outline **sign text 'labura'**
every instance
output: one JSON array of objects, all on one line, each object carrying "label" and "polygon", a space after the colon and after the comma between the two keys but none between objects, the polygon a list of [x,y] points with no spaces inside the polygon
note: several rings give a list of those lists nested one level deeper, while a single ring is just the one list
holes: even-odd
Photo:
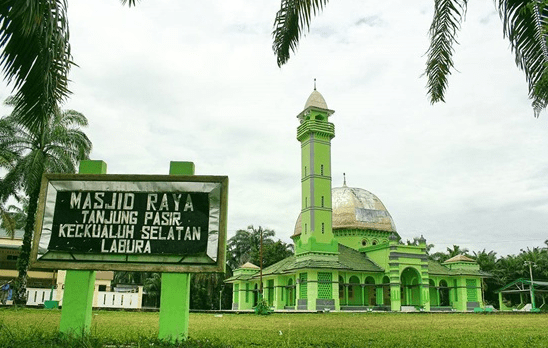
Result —
[{"label": "sign text 'labura'", "polygon": [[207,242],[208,214],[209,206],[207,193],[157,193],[135,192],[81,191],[59,191],[57,195],[57,199],[53,225],[52,238],[49,246],[49,250],[129,254],[144,253],[163,254],[196,253],[204,250]]}]

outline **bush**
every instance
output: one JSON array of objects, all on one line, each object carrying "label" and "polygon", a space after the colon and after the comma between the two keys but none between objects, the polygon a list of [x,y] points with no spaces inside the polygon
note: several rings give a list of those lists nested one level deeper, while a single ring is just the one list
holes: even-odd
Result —
[{"label": "bush", "polygon": [[258,302],[257,306],[255,308],[255,313],[259,315],[268,315],[272,313],[272,311],[267,302],[265,299],[260,299]]}]

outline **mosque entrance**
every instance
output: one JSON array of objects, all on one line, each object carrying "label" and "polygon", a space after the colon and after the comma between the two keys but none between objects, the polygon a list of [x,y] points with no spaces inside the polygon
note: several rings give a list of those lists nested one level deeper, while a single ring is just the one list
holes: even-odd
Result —
[{"label": "mosque entrance", "polygon": [[357,276],[353,276],[349,278],[348,295],[348,304],[354,306],[359,306],[363,305],[362,300],[362,288],[360,284],[359,279]]},{"label": "mosque entrance", "polygon": [[373,306],[377,305],[376,304],[376,292],[375,281],[373,277],[369,276],[368,276],[365,281],[365,288],[364,286],[365,294],[365,301],[364,305]]},{"label": "mosque entrance", "polygon": [[391,304],[390,293],[390,281],[389,277],[385,276],[382,281],[383,293],[383,305],[388,306],[392,305]]},{"label": "mosque entrance", "polygon": [[420,306],[421,304],[420,294],[421,278],[419,272],[415,269],[411,267],[407,267],[401,274],[401,306]]},{"label": "mosque entrance", "polygon": [[447,283],[445,280],[441,280],[439,284],[439,290],[440,306],[450,306],[449,288]]},{"label": "mosque entrance", "polygon": [[286,289],[286,303],[285,305],[289,307],[294,307],[295,305],[295,286],[293,283],[293,279],[290,278],[288,281]]},{"label": "mosque entrance", "polygon": [[259,284],[255,284],[255,288],[253,292],[253,307],[256,307],[258,303],[259,292],[258,285]]}]

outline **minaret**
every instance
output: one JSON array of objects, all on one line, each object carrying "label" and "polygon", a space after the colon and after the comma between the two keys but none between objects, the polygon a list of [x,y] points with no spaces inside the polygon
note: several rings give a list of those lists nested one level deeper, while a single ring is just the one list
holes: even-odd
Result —
[{"label": "minaret", "polygon": [[335,136],[334,125],[327,120],[335,112],[328,108],[323,96],[314,88],[305,105],[304,109],[297,117],[300,122],[297,132],[297,138],[301,143],[301,174],[302,190],[301,231],[300,237],[295,246],[296,255],[302,255],[310,253],[333,254],[338,253],[338,244],[333,235],[332,230],[331,167],[331,139]]}]

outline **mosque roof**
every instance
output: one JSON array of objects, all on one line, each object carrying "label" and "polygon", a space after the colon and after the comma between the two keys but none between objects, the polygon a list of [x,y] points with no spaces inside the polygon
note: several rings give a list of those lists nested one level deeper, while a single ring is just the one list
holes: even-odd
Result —
[{"label": "mosque roof", "polygon": [[457,255],[445,261],[444,263],[459,262],[474,262],[476,261],[464,255]]},{"label": "mosque roof", "polygon": [[246,263],[239,267],[239,268],[248,269],[260,269],[260,267],[250,262],[246,262]]},{"label": "mosque roof", "polygon": [[485,277],[490,277],[491,275],[490,273],[482,271],[478,269],[451,269],[433,260],[428,260],[428,271],[430,275],[448,275],[452,276],[457,275],[473,275]]},{"label": "mosque roof", "polygon": [[327,260],[322,257],[315,257],[314,255],[304,258],[300,258],[293,255],[275,264],[263,269],[263,276],[268,275],[293,272],[299,269],[308,269],[312,268],[317,269],[335,269],[351,271],[384,272],[384,269],[379,266],[369,259],[365,254],[343,245],[339,243],[338,248],[339,254],[337,260]]},{"label": "mosque roof", "polygon": [[[382,202],[376,195],[366,190],[359,188],[353,188],[344,186],[332,189],[332,226],[333,230],[342,229],[352,229],[371,230],[391,232],[396,232],[396,226],[391,216]],[[301,215],[299,215],[295,227],[293,236],[297,236],[301,234]]]},{"label": "mosque roof", "polygon": [[324,109],[328,109],[326,102],[324,98],[321,94],[321,93],[314,89],[314,90],[306,101],[304,109],[306,109],[309,107],[315,107]]}]

